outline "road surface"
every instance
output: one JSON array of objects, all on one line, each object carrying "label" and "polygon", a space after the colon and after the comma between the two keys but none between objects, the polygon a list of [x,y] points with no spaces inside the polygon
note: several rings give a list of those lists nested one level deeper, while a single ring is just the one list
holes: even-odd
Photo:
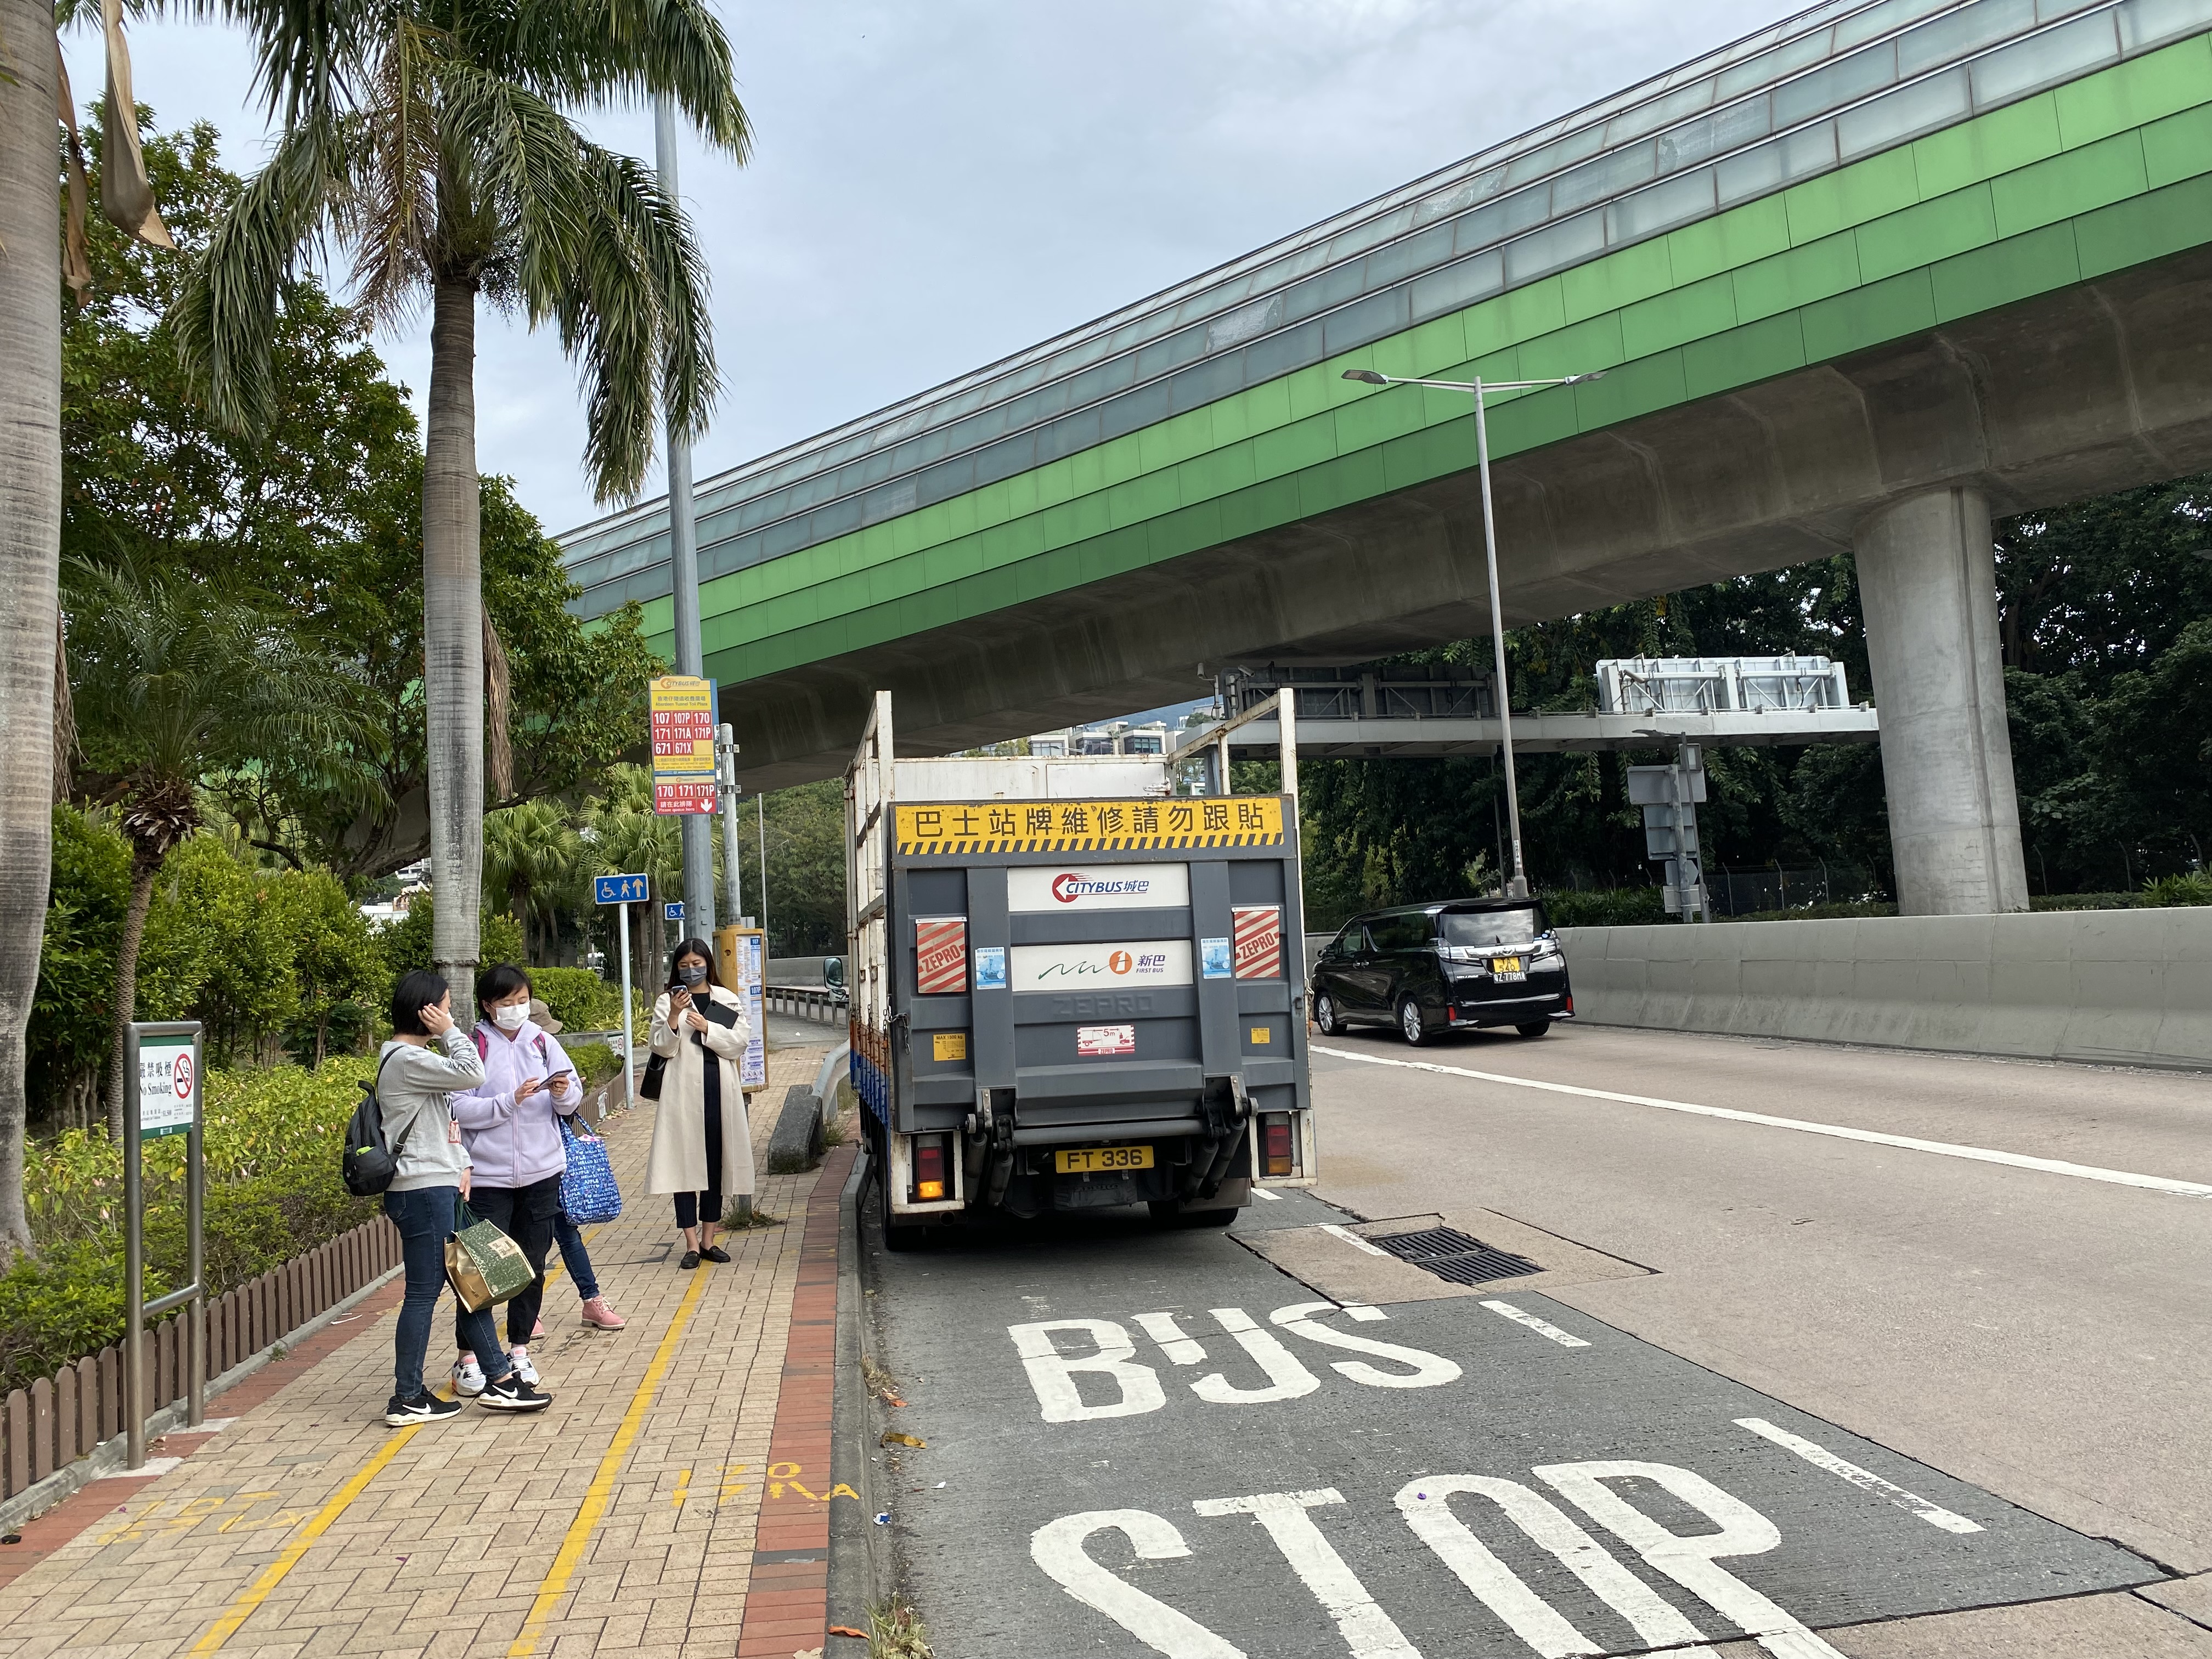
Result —
[{"label": "road surface", "polygon": [[[908,1404],[884,1419],[929,1443],[879,1452],[882,1489],[913,1598],[941,1656],[1168,1653],[1202,1659],[1686,1652],[2062,1659],[2212,1656],[2212,1561],[2206,1266],[2212,1257],[2212,1090],[2199,1078],[1583,1028],[1534,1042],[1473,1033],[1417,1050],[1377,1034],[1316,1041],[1320,1186],[1255,1204],[1229,1232],[1156,1231],[1139,1212],[981,1230],[911,1255],[866,1252],[875,1346]],[[1400,1257],[1454,1231],[1506,1253],[1449,1282]]]}]

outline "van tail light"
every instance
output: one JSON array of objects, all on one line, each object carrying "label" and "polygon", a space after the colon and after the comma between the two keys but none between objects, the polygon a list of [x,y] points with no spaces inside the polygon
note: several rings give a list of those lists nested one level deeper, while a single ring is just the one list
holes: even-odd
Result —
[{"label": "van tail light", "polygon": [[913,1144],[914,1190],[915,1202],[940,1201],[948,1195],[948,1137],[941,1134],[917,1137]]},{"label": "van tail light", "polygon": [[1264,1174],[1268,1176],[1286,1176],[1295,1173],[1291,1120],[1287,1114],[1269,1114],[1263,1115],[1261,1125]]},{"label": "van tail light", "polygon": [[1571,1016],[1575,1012],[1572,995],[1569,994],[1565,999],[1565,1012]]}]

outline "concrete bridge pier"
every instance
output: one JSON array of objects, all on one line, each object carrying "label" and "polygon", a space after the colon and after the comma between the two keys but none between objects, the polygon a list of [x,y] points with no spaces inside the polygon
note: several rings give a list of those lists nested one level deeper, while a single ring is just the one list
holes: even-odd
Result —
[{"label": "concrete bridge pier", "polygon": [[1952,487],[1911,495],[1885,505],[1861,525],[1854,540],[1875,698],[1882,724],[1881,748],[1900,914],[1912,916],[2026,911],[2028,897],[2006,711],[1988,497],[1979,488]]}]

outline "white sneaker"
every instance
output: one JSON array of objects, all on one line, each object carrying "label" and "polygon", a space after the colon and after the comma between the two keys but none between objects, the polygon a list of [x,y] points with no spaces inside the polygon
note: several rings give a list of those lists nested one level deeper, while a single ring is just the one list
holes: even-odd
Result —
[{"label": "white sneaker", "polygon": [[466,1398],[473,1398],[482,1395],[486,1389],[486,1377],[475,1356],[471,1354],[465,1356],[455,1363],[452,1369],[452,1377],[456,1395]]},{"label": "white sneaker", "polygon": [[532,1363],[526,1347],[517,1347],[510,1350],[510,1356],[514,1367],[514,1375],[523,1383],[534,1387],[540,1382],[539,1375]]}]

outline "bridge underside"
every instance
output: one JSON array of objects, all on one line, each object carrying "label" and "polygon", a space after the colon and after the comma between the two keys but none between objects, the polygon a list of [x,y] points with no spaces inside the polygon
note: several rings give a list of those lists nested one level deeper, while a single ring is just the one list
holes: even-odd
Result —
[{"label": "bridge underside", "polygon": [[[2003,516],[2212,468],[2212,250],[2196,249],[1495,463],[1505,623],[1516,626],[1849,550],[1869,520],[1888,504],[1935,489],[1978,490]],[[877,688],[895,692],[902,753],[937,754],[1206,694],[1224,662],[1352,663],[1490,631],[1473,454],[1466,471],[958,623],[726,688],[723,711],[745,732],[744,785],[776,788],[841,772]]]}]

